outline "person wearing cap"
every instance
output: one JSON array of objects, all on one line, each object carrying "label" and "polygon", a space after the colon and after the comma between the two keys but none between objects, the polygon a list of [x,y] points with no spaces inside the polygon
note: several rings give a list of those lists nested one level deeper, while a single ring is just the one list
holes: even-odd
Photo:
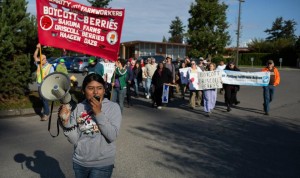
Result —
[{"label": "person wearing cap", "polygon": [[198,67],[203,71],[205,71],[204,60],[204,59],[205,58],[201,57],[200,56],[199,61]]},{"label": "person wearing cap", "polygon": [[262,72],[270,72],[270,79],[269,84],[268,86],[264,86],[263,89],[264,102],[263,104],[265,115],[269,115],[270,106],[269,106],[271,101],[272,102],[276,86],[279,85],[280,81],[280,74],[278,70],[274,65],[274,64],[273,60],[268,60],[267,63],[266,68],[265,66],[262,70]]},{"label": "person wearing cap", "polygon": [[96,61],[98,60],[93,56],[91,56],[88,61],[87,73],[88,74],[94,73],[98,74],[102,77],[104,78],[104,68],[103,64],[100,63]]},{"label": "person wearing cap", "polygon": [[[241,102],[237,100],[237,92],[239,91],[240,87],[239,85],[225,84],[223,84],[223,87],[225,91],[224,97],[225,99],[225,103],[227,107],[227,112],[230,112],[233,105],[237,105]],[[225,69],[226,70],[236,71],[240,71],[236,66],[234,62],[229,62]]]},{"label": "person wearing cap", "polygon": [[59,63],[56,68],[56,72],[61,72],[67,75],[68,75],[68,71],[65,64],[65,61],[62,57],[59,61]]}]

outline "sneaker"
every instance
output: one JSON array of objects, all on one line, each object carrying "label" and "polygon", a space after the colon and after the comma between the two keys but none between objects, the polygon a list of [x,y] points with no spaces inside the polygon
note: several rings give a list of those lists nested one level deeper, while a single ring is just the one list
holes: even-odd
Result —
[{"label": "sneaker", "polygon": [[160,106],[158,106],[157,109],[162,109],[162,107]]},{"label": "sneaker", "polygon": [[235,104],[236,105],[240,104],[240,101],[236,101]]},{"label": "sneaker", "polygon": [[207,112],[206,115],[208,117],[210,117],[211,113],[209,112]]},{"label": "sneaker", "polygon": [[229,107],[227,107],[227,112],[230,112],[231,110],[231,108]]},{"label": "sneaker", "polygon": [[146,98],[149,99],[151,97],[148,95],[146,95]]},{"label": "sneaker", "polygon": [[264,115],[269,115],[269,113],[267,112],[265,112]]},{"label": "sneaker", "polygon": [[42,116],[41,121],[46,121],[50,118],[49,117],[48,115],[43,115],[43,118]]}]

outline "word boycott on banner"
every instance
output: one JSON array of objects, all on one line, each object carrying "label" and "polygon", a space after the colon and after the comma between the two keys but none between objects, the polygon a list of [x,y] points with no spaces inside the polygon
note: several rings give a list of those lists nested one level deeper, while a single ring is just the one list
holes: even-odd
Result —
[{"label": "word boycott on banner", "polygon": [[113,61],[117,60],[125,12],[125,9],[108,9],[91,7],[69,0],[36,0],[37,8],[37,14],[38,30],[39,42],[43,45],[65,49],[108,59]]},{"label": "word boycott on banner", "polygon": [[198,81],[199,79],[198,88],[199,90],[212,89],[218,88],[222,88],[222,75],[221,71],[207,71],[203,72],[199,72],[198,75]]}]

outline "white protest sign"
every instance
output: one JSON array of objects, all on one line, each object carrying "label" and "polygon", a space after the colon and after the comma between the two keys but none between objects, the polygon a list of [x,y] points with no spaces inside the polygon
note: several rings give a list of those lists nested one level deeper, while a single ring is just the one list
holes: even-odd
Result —
[{"label": "white protest sign", "polygon": [[111,79],[114,73],[115,69],[115,63],[107,63],[101,62],[102,66],[103,64],[104,70],[104,76],[107,75],[107,83],[111,83]]},{"label": "white protest sign", "polygon": [[201,73],[199,72],[193,72],[189,73],[189,89],[192,90],[200,90],[199,86],[199,82],[198,73]]},{"label": "white protest sign", "polygon": [[187,84],[188,82],[187,73],[189,69],[190,68],[180,68],[179,70],[181,82],[183,84]]},{"label": "white protest sign", "polygon": [[222,88],[222,71],[217,70],[215,71],[210,71],[200,72],[198,73],[199,79],[199,84],[198,88],[201,90],[209,89]]},{"label": "white protest sign", "polygon": [[256,86],[266,86],[269,84],[270,78],[270,73],[268,72],[244,72],[236,71],[224,70],[222,74],[222,82],[225,84],[241,85]]}]

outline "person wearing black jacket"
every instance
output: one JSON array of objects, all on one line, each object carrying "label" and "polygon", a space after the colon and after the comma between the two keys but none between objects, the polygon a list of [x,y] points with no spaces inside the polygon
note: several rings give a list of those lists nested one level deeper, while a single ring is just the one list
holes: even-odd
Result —
[{"label": "person wearing black jacket", "polygon": [[140,63],[138,62],[136,62],[133,68],[133,75],[134,87],[134,91],[135,97],[139,97],[138,93],[139,91],[139,85],[141,81],[142,83],[142,70],[140,66]]},{"label": "person wearing black jacket", "polygon": [[[230,112],[233,104],[237,105],[241,102],[237,100],[237,92],[239,91],[240,87],[241,86],[237,85],[223,84],[223,87],[225,91],[225,96],[224,94],[225,99],[225,103],[227,107],[227,111]],[[241,71],[235,66],[234,62],[229,62],[226,67],[225,70],[237,71]]]},{"label": "person wearing black jacket", "polygon": [[153,76],[152,79],[152,83],[154,90],[154,98],[153,96],[154,101],[157,105],[158,110],[159,109],[163,108],[161,107],[162,103],[163,85],[165,83],[172,83],[173,79],[172,72],[164,66],[162,62],[160,62],[157,67],[156,71],[155,71]]}]

